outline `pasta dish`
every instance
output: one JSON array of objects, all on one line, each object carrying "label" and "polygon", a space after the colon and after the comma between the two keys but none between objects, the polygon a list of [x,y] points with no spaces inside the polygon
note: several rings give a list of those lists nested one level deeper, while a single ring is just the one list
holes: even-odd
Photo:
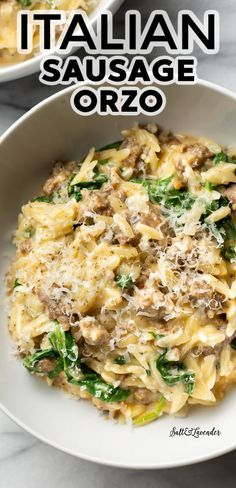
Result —
[{"label": "pasta dish", "polygon": [[[48,10],[52,9],[63,10],[67,12],[78,9],[83,9],[86,13],[90,13],[95,7],[98,2],[97,0],[0,0],[0,65],[13,64],[22,62],[33,56],[26,53],[26,55],[18,53],[17,48],[17,14],[21,9],[34,10]],[[33,55],[36,55],[39,44],[39,33],[38,28],[34,28],[33,44],[34,48]],[[58,28],[58,34],[59,32],[59,27]]]},{"label": "pasta dish", "polygon": [[101,148],[91,148],[83,161],[56,162],[40,194],[22,207],[14,240],[17,249],[16,256],[6,279],[11,301],[9,329],[25,368],[30,372],[47,380],[48,384],[62,388],[75,397],[91,400],[96,407],[121,422],[131,420],[135,426],[143,425],[159,417],[164,413],[185,415],[189,406],[197,404],[212,406],[221,400],[236,379],[236,154],[203,137],[199,139],[184,135],[174,135],[151,124],[144,127],[138,126],[122,132],[122,139]]}]

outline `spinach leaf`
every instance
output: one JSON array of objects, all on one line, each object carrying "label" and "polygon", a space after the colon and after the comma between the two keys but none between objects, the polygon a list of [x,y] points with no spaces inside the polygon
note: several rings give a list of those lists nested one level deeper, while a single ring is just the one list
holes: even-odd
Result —
[{"label": "spinach leaf", "polygon": [[119,365],[123,365],[127,363],[126,362],[124,355],[120,355],[115,358],[115,363]]},{"label": "spinach leaf", "polygon": [[82,199],[82,195],[80,190],[78,186],[76,185],[69,185],[68,188],[68,196],[70,196],[74,197],[77,202],[78,202]]},{"label": "spinach leaf", "polygon": [[77,185],[71,185],[71,183],[75,176],[75,173],[72,173],[68,180],[68,184],[67,188],[68,196],[71,196],[75,198],[77,202],[81,200],[82,199],[82,195],[80,189]]},{"label": "spinach leaf", "polygon": [[28,238],[32,238],[35,232],[35,229],[31,226],[28,227],[24,229],[24,233],[27,237]]},{"label": "spinach leaf", "polygon": [[34,200],[33,198],[33,202],[39,202],[52,203],[52,196],[43,195],[38,197],[37,196]]},{"label": "spinach leaf", "polygon": [[[168,178],[159,180],[145,179],[132,179],[133,182],[142,184],[147,188],[149,199],[152,203],[156,203],[161,204],[165,207],[168,215],[168,209],[173,208],[175,209],[177,215],[181,215],[184,211],[190,209],[197,198],[185,190],[175,190],[172,185],[172,177]],[[234,249],[236,245],[236,228],[231,218],[232,217],[227,217],[214,224],[207,224],[205,221],[206,217],[223,206],[229,205],[229,201],[226,197],[222,196],[217,200],[215,200],[210,203],[205,203],[205,211],[201,218],[201,222],[206,224],[215,237],[220,246],[222,246],[222,255],[228,260],[236,257],[236,253]],[[224,157],[220,154],[219,159]],[[213,189],[211,183],[209,188]]]},{"label": "spinach leaf", "polygon": [[106,165],[109,161],[109,159],[99,159],[97,164],[100,165]]},{"label": "spinach leaf", "polygon": [[110,149],[116,149],[118,150],[123,141],[124,140],[119,140],[102,147],[98,149],[96,149],[96,152],[99,152]]},{"label": "spinach leaf", "polygon": [[17,277],[14,282],[13,289],[17,288],[18,286],[22,286]]},{"label": "spinach leaf", "polygon": [[21,6],[26,7],[28,7],[32,5],[32,0],[17,0],[19,4],[20,2]]},{"label": "spinach leaf", "polygon": [[[190,193],[185,189],[177,190],[172,186],[172,182],[173,176],[163,179],[156,180],[150,179],[133,179],[132,181],[136,183],[141,183],[147,188],[149,199],[152,203],[156,203],[161,204],[168,209],[174,208],[176,212],[180,214],[184,211],[190,209],[195,201],[196,201],[196,197]],[[222,196],[217,200],[215,200],[210,203],[205,203],[205,211],[202,217],[202,222],[209,215],[216,210],[223,206],[227,206],[229,203],[227,197]],[[208,182],[203,186],[211,191],[214,187],[213,183]]]},{"label": "spinach leaf", "polygon": [[213,159],[213,164],[216,165],[221,164],[223,162],[232,163],[236,164],[236,159],[234,159],[230,158],[227,154],[222,151],[222,152],[219,153],[215,155],[215,157]]},{"label": "spinach leaf", "polygon": [[195,373],[186,371],[186,367],[183,362],[179,361],[168,361],[166,358],[167,349],[157,359],[156,366],[166,384],[169,386],[173,386],[180,382],[185,384],[186,393],[190,394],[193,392],[195,381]]},{"label": "spinach leaf", "polygon": [[[59,373],[63,371],[63,363],[60,357],[56,357],[54,350],[52,348],[50,349],[40,350],[31,355],[26,357],[24,360],[23,364],[30,372],[40,374],[46,376],[47,376],[51,379],[55,378]],[[47,370],[44,371],[40,366],[40,362],[44,359],[53,359],[55,360],[54,367],[53,368],[46,371]]]},{"label": "spinach leaf", "polygon": [[221,163],[222,162],[227,162],[228,158],[227,154],[223,152],[219,152],[221,153],[216,154],[213,159],[213,164],[217,165]]},{"label": "spinach leaf", "polygon": [[115,279],[117,286],[123,290],[124,289],[129,289],[132,287],[133,283],[132,277],[129,275],[123,275],[117,274],[115,278]]},{"label": "spinach leaf", "polygon": [[236,338],[235,338],[231,341],[230,345],[232,349],[233,348],[235,351],[236,349]]},{"label": "spinach leaf", "polygon": [[233,222],[231,217],[227,217],[221,221],[223,226],[224,233],[226,237],[227,242],[228,241],[230,240],[236,242],[236,228]]},{"label": "spinach leaf", "polygon": [[80,369],[83,376],[82,378],[77,378],[71,374],[70,376],[67,375],[68,382],[71,384],[81,386],[93,396],[105,402],[120,402],[125,400],[130,394],[130,390],[124,390],[120,388],[107,383],[103,380],[99,374],[92,370],[83,363],[80,364]]},{"label": "spinach leaf", "polygon": [[78,347],[69,331],[65,333],[58,322],[56,325],[55,331],[49,334],[49,340],[51,344],[53,351],[61,357],[63,364],[64,371],[66,372],[68,368],[72,368],[75,366],[80,364],[78,353]]},{"label": "spinach leaf", "polygon": [[[68,382],[71,384],[83,387],[93,396],[105,402],[120,402],[125,400],[130,394],[130,390],[124,390],[107,383],[95,372],[89,368],[83,363],[81,363],[78,353],[78,348],[70,332],[64,332],[59,323],[56,323],[55,330],[48,335],[51,345],[51,349],[40,350],[28,357],[24,361],[24,366],[31,372],[46,375],[50,378],[55,378],[60,372],[64,371]],[[55,364],[53,369],[49,371],[43,371],[40,367],[40,361],[45,358],[50,358],[55,359]],[[78,373],[83,376],[78,378]]]},{"label": "spinach leaf", "polygon": [[203,183],[202,186],[209,191],[212,191],[215,187],[216,186],[212,183],[208,181],[207,181]]},{"label": "spinach leaf", "polygon": [[[130,391],[121,389],[117,387],[116,388],[111,385],[106,383],[99,375],[84,364],[80,362],[78,355],[78,348],[73,338],[69,332],[64,332],[58,323],[54,332],[50,334],[49,339],[51,343],[53,350],[59,354],[63,362],[63,366],[69,383],[83,387],[93,396],[100,399],[105,402],[116,402],[123,401],[130,393]],[[77,379],[74,374],[74,370],[77,365],[83,375],[83,378]]]},{"label": "spinach leaf", "polygon": [[88,393],[104,402],[120,402],[125,400],[130,394],[130,390],[124,390],[118,387],[114,387],[114,386],[105,382],[99,375],[94,372],[90,374],[86,373],[83,379],[79,379],[71,378],[69,379],[69,383],[76,385],[84,387]]},{"label": "spinach leaf", "polygon": [[211,214],[213,212],[224,206],[228,206],[229,202],[227,198],[223,196],[222,196],[217,200],[213,200],[213,201],[209,203],[207,202],[205,205],[205,211],[203,217],[205,218]]},{"label": "spinach leaf", "polygon": [[108,179],[107,175],[100,173],[102,174],[98,174],[91,183],[91,189],[100,189],[103,184],[108,181]]},{"label": "spinach leaf", "polygon": [[[236,256],[235,248],[236,246],[236,228],[232,219],[231,216],[228,216],[215,223],[211,224],[206,224],[211,231],[218,243],[221,247],[221,253],[225,259],[229,261]],[[229,202],[227,198],[222,196],[218,199],[206,204],[204,213],[202,216],[201,220],[203,223],[208,215],[217,210],[223,206],[224,207],[229,205]]]},{"label": "spinach leaf", "polygon": [[75,175],[72,175],[69,182],[68,187],[68,194],[69,196],[73,196],[76,200],[76,201],[80,201],[82,198],[81,189],[85,189],[86,188],[90,190],[93,190],[100,189],[104,183],[108,181],[108,177],[104,174],[97,174],[92,181],[87,181],[79,182],[74,185],[71,184],[71,180],[73,179]]},{"label": "spinach leaf", "polygon": [[191,208],[195,200],[195,197],[185,190],[187,189],[177,190],[172,186],[172,181],[173,177],[171,176],[164,179],[132,179],[132,181],[136,183],[141,183],[147,189],[149,200],[153,203],[161,204],[168,209],[173,207],[180,212]]},{"label": "spinach leaf", "polygon": [[224,241],[221,253],[226,260],[230,261],[231,259],[236,257],[236,250],[235,252],[236,244],[236,228],[232,219],[229,215],[228,217],[226,217],[220,221],[217,227]]},{"label": "spinach leaf", "polygon": [[230,246],[225,246],[224,244],[224,247],[221,253],[224,258],[228,261],[231,261],[231,259],[234,259],[236,255],[235,248],[236,247]]},{"label": "spinach leaf", "polygon": [[221,248],[221,253],[224,258],[228,261],[236,257],[236,228],[232,219],[230,216],[228,216],[218,222],[211,224],[206,224],[214,236],[218,243]]},{"label": "spinach leaf", "polygon": [[[64,332],[58,323],[56,323],[56,327],[54,332],[50,333],[48,336],[51,344],[51,348],[37,351],[33,354],[25,358],[23,365],[31,372],[40,374],[45,375],[52,379],[56,377],[59,373],[63,371],[69,374],[70,368],[74,368],[74,367],[79,365],[80,363],[78,356],[78,348],[73,338],[69,332]],[[54,359],[54,367],[47,371],[43,371],[40,365],[40,361],[45,358]]]},{"label": "spinach leaf", "polygon": [[159,334],[153,331],[149,331],[149,334],[151,334],[153,338],[157,339],[161,339],[162,338],[166,336],[163,334]]}]

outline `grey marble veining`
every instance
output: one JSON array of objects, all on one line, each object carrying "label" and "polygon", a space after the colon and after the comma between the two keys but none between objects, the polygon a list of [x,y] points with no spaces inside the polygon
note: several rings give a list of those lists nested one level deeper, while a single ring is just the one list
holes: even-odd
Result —
[{"label": "grey marble veining", "polygon": [[[228,454],[217,459],[196,465],[183,468],[147,472],[143,471],[123,470],[96,465],[69,456],[45,445],[24,431],[0,412],[0,488],[42,488],[43,486],[53,488],[121,488],[129,486],[131,488],[179,488],[198,488],[202,485],[210,488],[235,487],[235,452]],[[194,53],[198,56],[198,73],[199,77],[212,81],[232,90],[236,91],[236,32],[235,28],[236,14],[236,0],[185,0],[126,0],[123,6],[116,15],[115,30],[116,34],[122,37],[124,12],[129,8],[136,8],[141,11],[143,22],[154,8],[166,9],[174,23],[179,9],[190,9],[200,16],[207,9],[217,9],[221,16],[221,45],[220,52],[214,56],[207,56],[198,50]],[[21,80],[13,81],[0,85],[0,134],[16,120],[28,110],[43,99],[58,91],[58,87],[50,88],[39,84],[37,74]],[[159,54],[155,52],[153,56]]]}]

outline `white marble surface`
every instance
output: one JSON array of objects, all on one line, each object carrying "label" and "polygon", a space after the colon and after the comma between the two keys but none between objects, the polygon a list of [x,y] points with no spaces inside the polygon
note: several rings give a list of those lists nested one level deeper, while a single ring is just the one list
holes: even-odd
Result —
[{"label": "white marble surface", "polygon": [[[210,488],[235,487],[235,452],[226,455],[217,459],[196,465],[183,468],[147,472],[143,471],[123,470],[95,465],[72,457],[47,446],[37,440],[17,426],[2,413],[0,413],[0,487],[5,488],[42,488],[42,486],[53,488],[72,488],[76,486],[83,488],[119,488],[128,486],[132,488],[150,488],[159,487],[163,488],[186,487],[198,488],[202,483]],[[201,52],[197,52],[199,64],[198,75],[202,77],[236,91],[236,33],[235,29],[236,11],[236,0],[127,0],[116,16],[117,33],[122,34],[124,10],[130,8],[138,8],[141,12],[144,19],[153,8],[167,9],[172,19],[176,19],[177,10],[185,8],[191,9],[200,16],[205,9],[217,8],[221,15],[221,48],[218,56],[207,56]],[[40,101],[59,89],[40,86],[36,75],[24,79],[0,85],[0,134],[29,109]]]}]

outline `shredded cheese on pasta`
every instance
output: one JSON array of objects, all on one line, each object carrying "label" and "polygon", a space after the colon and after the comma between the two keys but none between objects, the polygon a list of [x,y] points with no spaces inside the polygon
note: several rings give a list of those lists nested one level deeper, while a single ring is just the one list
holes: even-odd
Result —
[{"label": "shredded cheese on pasta", "polygon": [[144,128],[137,127],[123,132],[123,140],[108,148],[90,150],[83,162],[56,163],[52,174],[43,186],[43,194],[22,207],[14,240],[17,251],[7,279],[11,302],[9,331],[25,359],[24,365],[31,371],[78,397],[90,399],[99,408],[122,420],[132,418],[135,425],[142,425],[158,417],[163,413],[180,414],[191,404],[214,405],[236,380],[236,354],[235,350],[236,320],[235,267],[236,245],[233,205],[236,201],[235,164],[233,157],[229,162],[223,162],[217,145],[204,139],[197,140],[160,131],[153,124]]}]

